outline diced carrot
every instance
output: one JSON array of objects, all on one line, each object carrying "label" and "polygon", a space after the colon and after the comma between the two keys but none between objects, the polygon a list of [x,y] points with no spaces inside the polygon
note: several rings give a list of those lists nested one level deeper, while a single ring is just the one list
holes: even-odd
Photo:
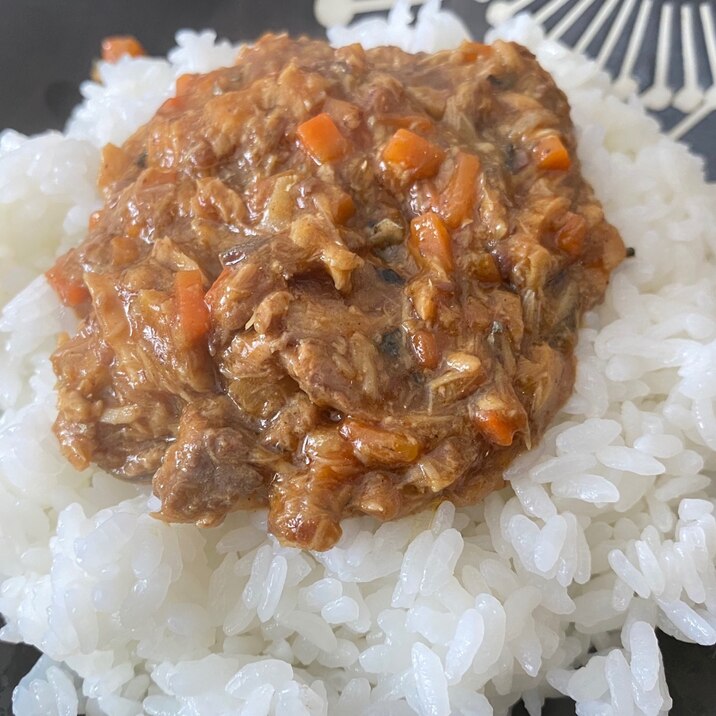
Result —
[{"label": "diced carrot", "polygon": [[465,61],[469,62],[473,62],[478,59],[490,57],[493,51],[491,46],[486,44],[466,40],[461,43],[458,49],[462,54]]},{"label": "diced carrot", "polygon": [[537,157],[537,164],[539,168],[549,170],[568,170],[571,165],[571,159],[568,151],[559,137],[555,135],[550,135],[540,139],[534,150]]},{"label": "diced carrot", "polygon": [[429,369],[435,369],[439,362],[440,357],[436,340],[434,334],[424,330],[420,330],[410,335],[410,344],[419,364],[423,367]]},{"label": "diced carrot", "polygon": [[520,427],[512,417],[504,411],[497,411],[487,410],[485,411],[477,411],[473,417],[480,431],[489,441],[499,446],[508,446],[512,444],[515,434]]},{"label": "diced carrot", "polygon": [[408,173],[410,179],[422,179],[434,176],[437,172],[444,158],[444,152],[441,148],[407,129],[401,128],[396,131],[383,150],[383,160],[394,169]]},{"label": "diced carrot", "polygon": [[457,156],[454,170],[440,199],[439,212],[448,227],[456,228],[462,225],[466,220],[470,219],[477,194],[477,180],[481,167],[480,160],[475,155],[459,152]]},{"label": "diced carrot", "polygon": [[50,282],[58,293],[64,304],[74,308],[84,303],[90,299],[90,294],[84,285],[69,282],[65,284],[60,284],[55,281],[50,280]]},{"label": "diced carrot", "polygon": [[136,38],[132,36],[127,35],[125,36],[113,36],[107,37],[102,41],[101,50],[102,60],[112,63],[116,62],[123,56],[128,55],[132,57],[142,56],[146,55],[146,51]]},{"label": "diced carrot", "polygon": [[202,273],[198,270],[179,270],[175,277],[175,284],[178,319],[183,339],[187,346],[195,345],[205,337],[209,330],[210,324],[208,308],[204,300],[205,295],[203,287]]},{"label": "diced carrot", "polygon": [[80,270],[78,266],[72,266],[68,260],[67,255],[59,259],[56,264],[47,271],[45,275],[50,285],[57,294],[62,302],[68,307],[75,308],[90,300],[90,294],[81,277],[75,274]]},{"label": "diced carrot", "polygon": [[183,96],[174,96],[176,97],[171,97],[164,101],[157,111],[157,114],[164,115],[173,113],[184,109],[186,102],[186,98]]},{"label": "diced carrot", "polygon": [[577,257],[582,254],[587,231],[587,224],[585,218],[578,214],[572,212],[568,212],[563,224],[557,232],[555,242],[558,248],[573,257]]},{"label": "diced carrot", "polygon": [[317,192],[314,197],[314,202],[321,212],[330,216],[335,224],[342,225],[346,223],[355,213],[356,207],[351,195],[334,185],[323,186],[321,191]]},{"label": "diced carrot", "polygon": [[429,211],[415,218],[411,222],[410,250],[419,266],[424,267],[436,267],[445,272],[451,272],[453,268],[453,255],[451,237],[448,230],[440,217],[433,212]]},{"label": "diced carrot", "polygon": [[527,429],[528,423],[527,414],[521,402],[512,390],[503,390],[498,389],[489,389],[473,397],[469,406],[469,413],[476,427],[484,436],[488,440],[496,445],[507,446],[512,444],[516,433]]},{"label": "diced carrot", "polygon": [[315,116],[299,125],[296,131],[298,138],[305,149],[317,162],[322,163],[333,161],[342,157],[346,152],[348,148],[347,140],[342,135],[329,115],[325,112]]}]

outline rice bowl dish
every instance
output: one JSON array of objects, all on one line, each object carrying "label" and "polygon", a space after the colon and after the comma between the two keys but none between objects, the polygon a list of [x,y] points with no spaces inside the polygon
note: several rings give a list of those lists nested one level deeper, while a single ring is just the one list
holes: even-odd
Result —
[{"label": "rice bowl dish", "polygon": [[[660,714],[671,707],[654,628],[699,644],[716,643],[716,527],[712,481],[716,435],[714,364],[716,360],[716,191],[703,180],[700,162],[664,136],[639,106],[621,103],[593,64],[541,36],[528,19],[519,18],[496,33],[530,47],[569,98],[584,173],[634,255],[614,275],[604,303],[586,316],[580,334],[575,392],[538,446],[509,466],[509,486],[475,507],[455,509],[452,505],[380,525],[369,518],[344,519],[341,541],[325,553],[282,547],[267,533],[266,512],[234,513],[215,530],[164,524],[149,516],[155,507],[144,489],[117,481],[96,468],[79,473],[65,463],[51,429],[56,410],[50,355],[61,332],[74,330],[75,318],[59,303],[41,273],[56,255],[82,240],[90,214],[101,206],[95,183],[102,145],[122,142],[172,94],[177,76],[234,63],[235,48],[211,34],[180,33],[168,60],[126,58],[100,68],[103,84],[89,83],[64,135],[52,133],[29,139],[8,131],[0,136],[0,223],[3,229],[3,335],[0,442],[0,610],[8,621],[0,637],[35,644],[45,655],[14,693],[16,713],[159,714],[501,714],[522,696],[531,714],[539,714],[544,697],[561,693],[576,700],[580,714]],[[429,4],[411,32],[396,10],[390,25],[331,30],[332,42],[410,43],[406,49],[433,51],[462,41],[465,29]]]}]

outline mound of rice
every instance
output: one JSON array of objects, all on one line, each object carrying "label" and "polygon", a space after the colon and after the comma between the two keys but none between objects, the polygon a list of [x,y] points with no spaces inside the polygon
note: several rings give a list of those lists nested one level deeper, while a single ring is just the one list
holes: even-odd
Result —
[{"label": "mound of rice", "polygon": [[[497,34],[528,44],[570,97],[584,171],[635,255],[616,274],[604,306],[588,316],[580,337],[578,378],[574,395],[540,446],[509,469],[510,486],[474,508],[457,511],[447,502],[434,512],[380,526],[369,519],[347,520],[340,545],[320,555],[280,547],[267,533],[264,513],[238,513],[211,531],[161,523],[148,516],[148,493],[96,471],[76,472],[61,458],[51,427],[56,407],[49,357],[59,334],[74,322],[39,277],[7,304],[2,317],[0,460],[0,610],[9,621],[0,638],[34,644],[46,654],[14,693],[17,715],[180,714],[435,716],[504,714],[521,695],[536,716],[546,695],[568,694],[583,716],[661,714],[671,707],[653,627],[701,645],[716,643],[716,526],[710,476],[716,467],[716,192],[703,181],[700,162],[664,136],[639,107],[617,101],[606,78],[590,62],[543,38],[527,19],[521,18]],[[54,253],[81,239],[89,214],[100,205],[94,182],[101,144],[122,141],[171,94],[176,76],[233,62],[234,49],[210,33],[181,32],[168,60],[130,59],[99,67],[104,85],[89,83],[67,130],[29,139],[9,131],[0,136],[0,217],[3,301],[51,262]],[[334,30],[333,41],[400,41],[425,50],[460,40],[465,29],[432,1],[415,30],[407,32],[404,8],[369,29]]]}]

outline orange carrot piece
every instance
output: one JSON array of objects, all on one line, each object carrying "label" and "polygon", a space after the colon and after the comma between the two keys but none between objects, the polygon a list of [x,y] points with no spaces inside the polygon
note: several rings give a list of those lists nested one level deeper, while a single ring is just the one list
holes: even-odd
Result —
[{"label": "orange carrot piece", "polygon": [[424,268],[431,267],[436,267],[447,273],[453,270],[453,255],[451,237],[448,230],[440,217],[433,212],[429,211],[415,218],[411,222],[410,250],[419,266]]},{"label": "orange carrot piece", "polygon": [[571,165],[571,159],[568,151],[559,137],[555,135],[550,135],[541,139],[535,147],[535,151],[537,158],[537,164],[539,168],[549,170],[568,170]]},{"label": "orange carrot piece", "polygon": [[450,228],[457,228],[470,218],[475,201],[477,192],[476,182],[481,168],[480,160],[474,155],[461,152],[457,154],[455,168],[441,197],[440,201],[439,212],[446,224]]},{"label": "orange carrot piece", "polygon": [[81,278],[72,276],[67,270],[66,262],[62,258],[52,267],[46,271],[45,275],[50,285],[57,294],[62,302],[68,307],[75,308],[90,300],[90,294]]},{"label": "orange carrot piece", "polygon": [[203,339],[209,331],[210,324],[208,308],[204,300],[204,294],[202,274],[199,270],[179,270],[175,277],[175,287],[179,325],[186,345],[190,346],[194,345]]},{"label": "orange carrot piece", "polygon": [[127,35],[125,36],[110,36],[103,39],[101,47],[101,56],[103,60],[111,63],[115,63],[123,56],[128,55],[132,57],[137,57],[147,55],[146,51],[136,38],[132,36]]},{"label": "orange carrot piece", "polygon": [[299,125],[296,131],[298,138],[305,149],[318,163],[326,163],[340,158],[346,153],[348,146],[347,142],[329,115],[325,112],[315,116]]},{"label": "orange carrot piece", "polygon": [[182,96],[174,96],[176,97],[171,97],[164,101],[157,111],[157,114],[164,115],[184,110],[186,102],[186,97]]},{"label": "orange carrot piece", "polygon": [[499,446],[508,446],[512,444],[514,437],[520,426],[514,416],[505,411],[493,410],[487,410],[483,411],[477,411],[473,417],[479,429],[486,438],[491,442]]},{"label": "orange carrot piece", "polygon": [[383,160],[393,168],[399,171],[407,171],[411,179],[422,179],[434,176],[437,172],[444,158],[444,152],[441,148],[407,129],[401,128],[396,131],[383,150]]},{"label": "orange carrot piece", "polygon": [[493,51],[491,46],[486,44],[466,40],[461,43],[458,49],[462,54],[465,61],[469,62],[473,62],[478,59],[490,57]]}]

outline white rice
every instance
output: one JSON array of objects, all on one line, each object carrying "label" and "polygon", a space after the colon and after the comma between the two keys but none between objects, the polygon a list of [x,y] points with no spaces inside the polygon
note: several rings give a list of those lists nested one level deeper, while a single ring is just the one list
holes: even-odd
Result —
[{"label": "white rice", "polygon": [[[265,513],[237,513],[216,530],[163,524],[148,516],[147,493],[93,470],[77,474],[60,455],[50,428],[56,410],[49,356],[58,332],[73,325],[42,278],[35,280],[7,305],[0,321],[3,333],[0,440],[0,610],[9,620],[0,637],[34,644],[46,654],[14,692],[16,714],[183,714],[432,716],[504,714],[521,695],[534,716],[547,695],[568,694],[583,716],[666,713],[671,706],[653,627],[700,645],[716,643],[716,524],[710,478],[716,467],[716,192],[703,181],[701,162],[664,137],[636,104],[622,104],[594,64],[543,38],[528,20],[520,18],[497,33],[527,43],[570,97],[584,171],[635,256],[617,271],[604,305],[586,318],[578,349],[580,359],[575,393],[539,447],[508,469],[511,486],[476,507],[457,511],[448,503],[435,511],[380,526],[369,519],[348,519],[340,545],[320,555],[280,547],[266,532]],[[182,32],[168,60],[128,59],[100,69],[105,85],[85,83],[82,102],[64,135],[53,133],[29,139],[9,131],[0,136],[0,226],[2,234],[0,286],[7,296],[50,263],[55,252],[80,240],[88,215],[100,204],[94,183],[100,145],[121,141],[171,93],[176,75],[232,62],[234,50],[211,34]],[[333,41],[361,40],[375,44],[401,37],[413,50],[460,41],[464,29],[430,3],[412,35],[398,9],[387,26],[373,21],[369,31],[333,30]]]}]

